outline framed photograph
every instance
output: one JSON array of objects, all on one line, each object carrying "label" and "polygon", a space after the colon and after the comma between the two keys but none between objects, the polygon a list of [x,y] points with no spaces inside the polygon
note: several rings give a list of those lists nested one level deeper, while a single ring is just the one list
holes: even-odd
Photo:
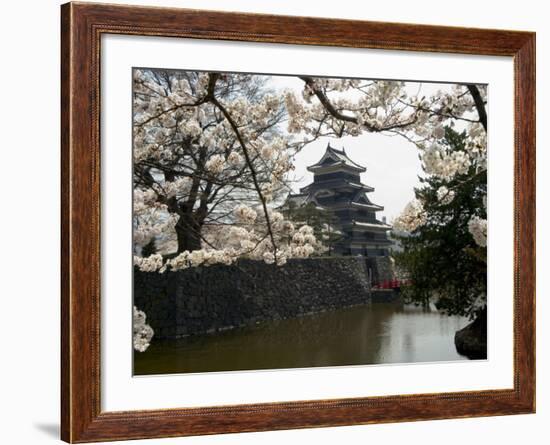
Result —
[{"label": "framed photograph", "polygon": [[68,3],[62,6],[62,385],[62,439],[70,443],[529,413],[535,412],[535,33],[524,32],[111,5]]}]

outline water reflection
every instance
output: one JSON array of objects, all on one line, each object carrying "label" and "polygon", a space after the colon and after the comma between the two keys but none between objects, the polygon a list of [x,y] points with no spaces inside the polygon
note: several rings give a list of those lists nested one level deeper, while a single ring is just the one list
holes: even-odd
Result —
[{"label": "water reflection", "polygon": [[285,368],[369,364],[464,360],[457,352],[454,345],[454,333],[469,323],[467,319],[455,316],[451,317],[417,307],[394,304],[373,304],[344,309],[288,320],[270,322],[211,335],[195,336],[177,340],[154,341],[146,352],[134,354],[135,375],[219,371]]}]

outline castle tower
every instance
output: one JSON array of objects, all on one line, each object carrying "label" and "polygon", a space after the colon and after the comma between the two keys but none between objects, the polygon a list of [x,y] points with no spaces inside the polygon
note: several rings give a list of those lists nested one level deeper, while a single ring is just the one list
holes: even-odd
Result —
[{"label": "castle tower", "polygon": [[357,164],[348,157],[344,149],[338,150],[328,144],[323,157],[315,164],[306,168],[315,175],[313,182],[300,190],[300,194],[289,196],[296,203],[305,204],[313,202],[318,207],[329,210],[335,215],[343,238],[335,245],[334,253],[342,255],[385,256],[389,255],[389,248],[392,243],[386,235],[392,227],[376,218],[376,212],[383,211],[383,207],[372,203],[366,195],[375,188],[361,183],[360,174],[366,172],[366,168]]}]

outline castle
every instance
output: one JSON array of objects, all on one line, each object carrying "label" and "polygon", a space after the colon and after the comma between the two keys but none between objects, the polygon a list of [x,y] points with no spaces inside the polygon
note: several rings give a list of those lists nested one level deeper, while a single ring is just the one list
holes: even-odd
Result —
[{"label": "castle", "polygon": [[376,213],[383,210],[382,206],[372,203],[366,194],[374,191],[373,187],[361,183],[360,174],[366,172],[366,168],[352,161],[347,155],[344,149],[338,150],[328,144],[325,153],[317,163],[306,168],[315,175],[312,183],[300,189],[300,194],[289,195],[289,202],[296,206],[301,206],[313,203],[317,208],[328,210],[334,214],[337,228],[343,234],[334,246],[333,253],[339,255],[362,255],[368,257],[381,257],[389,255],[389,249],[392,243],[388,238],[387,233],[392,227],[376,218]]}]

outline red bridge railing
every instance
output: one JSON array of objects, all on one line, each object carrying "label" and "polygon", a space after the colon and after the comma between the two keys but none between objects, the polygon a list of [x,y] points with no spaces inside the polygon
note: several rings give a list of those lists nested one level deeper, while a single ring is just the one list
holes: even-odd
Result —
[{"label": "red bridge railing", "polygon": [[411,280],[401,280],[395,279],[393,280],[386,280],[379,283],[376,283],[372,285],[373,290],[374,289],[398,289],[400,288],[411,284]]}]

